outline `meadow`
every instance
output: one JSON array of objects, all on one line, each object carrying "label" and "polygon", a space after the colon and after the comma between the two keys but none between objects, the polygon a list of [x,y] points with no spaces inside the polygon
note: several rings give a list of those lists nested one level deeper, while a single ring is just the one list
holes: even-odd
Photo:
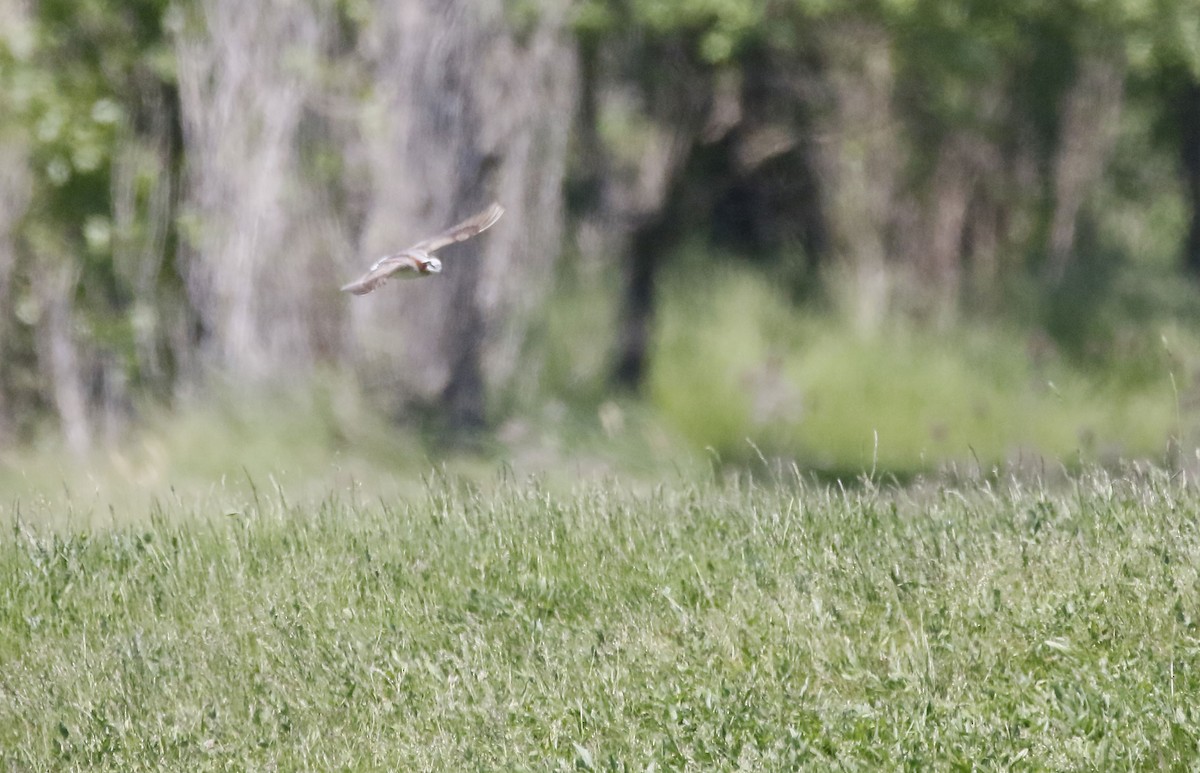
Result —
[{"label": "meadow", "polygon": [[753,476],[682,472],[653,484],[598,481],[562,487],[500,473],[487,481],[438,472],[409,489],[382,496],[352,483],[294,502],[284,488],[248,478],[244,486],[157,498],[144,515],[97,511],[68,498],[6,502],[0,510],[0,766],[7,770],[592,770],[1189,769],[1200,757],[1200,492],[1186,476],[1132,465],[1115,473],[1095,471],[1053,483],[998,475],[893,485],[863,477],[853,486],[824,484],[782,467]]},{"label": "meadow", "polygon": [[[606,0],[481,2],[0,2],[0,772],[82,770],[1200,770],[1200,303],[1200,29],[1195,0],[1016,3]],[[336,290],[371,260],[460,219],[492,199],[508,209],[501,223],[468,245],[446,245],[445,276],[353,299]]]}]

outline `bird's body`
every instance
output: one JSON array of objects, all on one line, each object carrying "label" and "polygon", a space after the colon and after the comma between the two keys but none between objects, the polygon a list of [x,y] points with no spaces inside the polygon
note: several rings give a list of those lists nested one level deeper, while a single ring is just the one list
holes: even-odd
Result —
[{"label": "bird's body", "polygon": [[340,288],[356,295],[365,295],[386,283],[389,278],[397,275],[401,278],[417,278],[441,272],[442,264],[432,253],[446,246],[471,238],[495,224],[504,213],[504,208],[494,202],[485,210],[431,238],[422,241],[400,252],[385,256],[376,261],[362,277]]}]

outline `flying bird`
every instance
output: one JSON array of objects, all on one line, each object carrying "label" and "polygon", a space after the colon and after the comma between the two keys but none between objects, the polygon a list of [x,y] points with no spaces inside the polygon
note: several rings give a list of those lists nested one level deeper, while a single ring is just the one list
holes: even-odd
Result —
[{"label": "flying bird", "polygon": [[484,231],[496,223],[504,213],[504,208],[497,203],[492,203],[488,208],[432,237],[419,242],[412,246],[399,252],[379,258],[360,278],[345,285],[340,290],[363,296],[384,285],[393,274],[398,274],[403,278],[416,278],[440,273],[442,268],[441,261],[432,255],[435,251],[452,244],[466,240]]}]

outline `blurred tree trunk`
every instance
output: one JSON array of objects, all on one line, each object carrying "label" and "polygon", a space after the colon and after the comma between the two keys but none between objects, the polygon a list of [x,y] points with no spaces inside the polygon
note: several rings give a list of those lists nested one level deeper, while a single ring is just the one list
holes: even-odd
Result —
[{"label": "blurred tree trunk", "polygon": [[363,153],[350,161],[366,183],[361,249],[344,268],[347,277],[373,258],[406,246],[476,211],[495,198],[508,212],[484,237],[445,249],[443,274],[435,281],[393,285],[366,297],[350,299],[351,317],[347,347],[368,389],[389,395],[394,411],[418,404],[434,410],[454,430],[472,431],[483,425],[486,415],[485,394],[507,386],[534,368],[521,361],[528,324],[547,294],[561,247],[567,140],[575,106],[577,63],[566,26],[567,3],[547,1],[536,19],[515,30],[499,0],[418,0],[381,7],[359,44],[370,66],[372,104],[367,106]]},{"label": "blurred tree trunk", "polygon": [[[461,435],[469,435],[481,431],[486,425],[486,390],[483,360],[483,346],[487,328],[479,296],[481,279],[480,252],[477,244],[471,255],[464,256],[472,263],[464,263],[461,269],[448,273],[451,295],[465,301],[446,319],[445,350],[449,359],[447,379],[440,398],[450,430]],[[460,159],[462,173],[456,185],[458,203],[468,212],[480,211],[487,205],[488,193],[495,186],[491,176],[494,164],[490,158],[469,158]],[[472,127],[477,138],[478,127]]]},{"label": "blurred tree trunk", "polygon": [[1194,277],[1200,277],[1200,82],[1191,82],[1183,88],[1178,102],[1181,140],[1180,153],[1183,175],[1191,209],[1191,219],[1184,252],[1184,267]]},{"label": "blurred tree trunk", "polygon": [[[934,158],[927,178],[907,181],[908,195],[900,196],[895,206],[894,247],[897,262],[911,268],[905,301],[911,310],[919,310],[938,324],[949,324],[956,318],[964,286],[987,294],[999,278],[998,252],[1006,235],[1000,232],[1009,203],[1012,169],[1007,168],[1002,150],[985,132],[954,128],[932,149]],[[995,121],[995,108],[980,107],[987,121]]]},{"label": "blurred tree trunk", "polygon": [[13,413],[10,407],[15,401],[17,387],[13,382],[19,375],[19,364],[23,354],[20,350],[14,328],[21,323],[16,314],[17,295],[14,283],[17,263],[16,226],[25,213],[30,194],[30,177],[26,163],[24,147],[14,139],[0,139],[0,361],[5,365],[0,371],[0,448],[6,446],[13,432]]},{"label": "blurred tree trunk", "polygon": [[[30,352],[17,332],[23,324],[19,317],[16,281],[18,257],[18,227],[30,202],[32,181],[29,167],[27,135],[17,127],[9,125],[0,114],[0,364],[0,450],[10,444],[16,430],[18,405],[23,399],[18,381],[27,374]],[[28,7],[16,0],[0,0],[0,47],[11,50],[13,37],[28,33]],[[8,106],[0,102],[0,111]]]},{"label": "blurred tree trunk", "polygon": [[843,301],[856,327],[864,331],[876,331],[883,322],[890,307],[892,282],[888,261],[899,174],[901,170],[904,145],[892,104],[895,88],[891,43],[885,30],[863,21],[838,21],[830,24],[820,36],[827,92],[816,113],[816,128],[819,138],[817,158],[824,207],[830,231],[831,258],[843,292],[848,293]]},{"label": "blurred tree trunk", "polygon": [[[690,146],[673,167],[655,209],[644,214],[634,225],[624,259],[626,265],[614,381],[621,388],[636,390],[642,385],[649,360],[654,318],[657,303],[656,292],[658,280],[667,256],[686,245],[688,238],[706,240],[712,237],[712,219],[718,207],[737,187],[745,170],[739,164],[739,149],[743,147],[743,134],[731,125],[719,133],[709,133],[701,124],[691,124]],[[708,100],[688,106],[688,114],[694,119],[706,117],[702,109],[712,105]],[[697,88],[691,93],[707,93]]]},{"label": "blurred tree trunk", "polygon": [[662,207],[634,228],[625,257],[624,291],[620,309],[617,354],[613,377],[615,384],[624,389],[637,390],[643,381],[647,364],[655,309],[655,295],[657,280],[665,253],[678,248],[684,235],[683,218],[692,213],[681,212],[677,204],[685,187],[681,181],[688,175],[682,169],[677,174],[677,182],[666,194]]},{"label": "blurred tree trunk", "polygon": [[633,391],[639,389],[644,379],[652,330],[656,279],[659,271],[660,251],[665,244],[659,235],[669,224],[659,217],[650,226],[639,229],[627,254],[625,289],[620,312],[616,359],[613,371],[613,380],[617,387]]},{"label": "blurred tree trunk", "polygon": [[327,21],[312,4],[273,0],[245,4],[239,0],[199,0],[197,26],[183,29],[175,37],[186,161],[183,208],[184,236],[182,273],[200,324],[199,356],[202,365],[239,383],[295,383],[311,372],[322,327],[337,327],[338,317],[327,298],[337,285],[317,223],[321,219],[298,163],[299,133],[307,105],[315,100],[318,87],[319,58]]},{"label": "blurred tree trunk", "polygon": [[[706,222],[713,203],[710,196],[699,195],[697,211],[681,206],[681,195],[711,193],[716,184],[691,168],[704,163],[702,133],[712,105],[712,73],[695,59],[686,40],[639,42],[618,38],[606,47],[584,40],[579,133],[581,195],[576,237],[586,260],[617,261],[620,281],[612,381],[621,388],[638,389],[645,371],[655,305],[655,288],[664,254],[676,248],[688,230]],[[600,130],[604,123],[633,125],[635,133],[628,137],[603,137]]]},{"label": "blurred tree trunk", "polygon": [[955,134],[943,143],[939,151],[920,220],[919,243],[907,247],[903,253],[911,258],[922,284],[932,295],[931,301],[937,304],[953,305],[957,301],[964,271],[964,234],[978,173],[973,157],[977,148],[973,139],[962,134]]},{"label": "blurred tree trunk", "polygon": [[43,253],[40,268],[32,274],[33,292],[41,311],[36,326],[38,357],[44,380],[49,386],[53,403],[68,450],[81,457],[91,448],[92,428],[88,413],[88,396],[84,379],[87,369],[82,360],[74,331],[74,296],[79,273],[68,256],[56,260]]},{"label": "blurred tree trunk", "polygon": [[[695,169],[703,163],[704,150],[695,138],[688,139],[691,145],[678,160],[671,158],[659,200],[639,215],[634,222],[624,253],[623,291],[618,321],[619,326],[615,367],[613,373],[614,384],[624,389],[637,390],[642,383],[647,365],[656,303],[656,285],[665,257],[681,246],[690,229],[705,221],[713,206],[712,192],[717,183]],[[689,199],[692,206],[684,204]]]},{"label": "blurred tree trunk", "polygon": [[[816,72],[807,58],[762,51],[754,66],[716,68],[694,58],[695,41],[619,42],[601,55],[586,46],[583,97],[580,148],[586,148],[580,234],[591,250],[622,256],[622,285],[612,380],[623,389],[640,387],[649,361],[658,279],[666,258],[688,240],[719,243],[749,257],[776,251],[798,252],[805,265],[790,267],[793,278],[810,274],[827,252],[828,235],[817,176],[811,117]],[[598,126],[632,121],[637,121],[634,136],[600,139]],[[636,84],[637,101],[631,105],[630,84]]]}]

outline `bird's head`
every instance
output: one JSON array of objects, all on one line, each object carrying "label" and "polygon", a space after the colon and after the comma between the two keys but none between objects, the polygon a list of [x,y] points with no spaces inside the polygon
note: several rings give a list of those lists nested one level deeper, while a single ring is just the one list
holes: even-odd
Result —
[{"label": "bird's head", "polygon": [[442,263],[437,257],[428,257],[423,261],[421,271],[424,274],[437,274],[441,272],[442,268]]}]

